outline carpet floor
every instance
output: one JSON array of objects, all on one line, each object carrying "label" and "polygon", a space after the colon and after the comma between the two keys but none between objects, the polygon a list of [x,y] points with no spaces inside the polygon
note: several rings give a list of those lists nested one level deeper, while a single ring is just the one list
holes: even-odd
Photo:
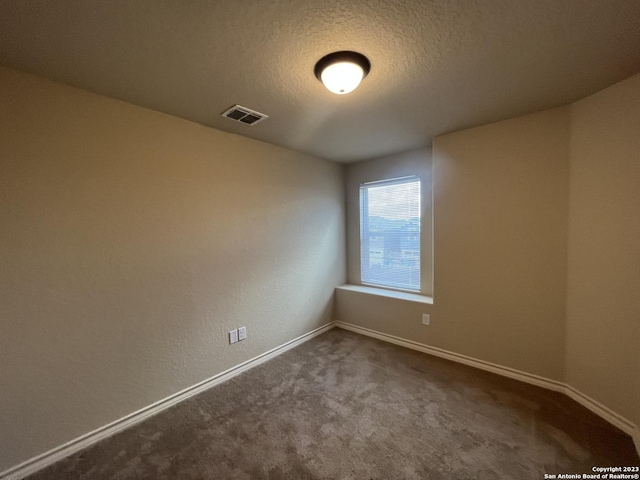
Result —
[{"label": "carpet floor", "polygon": [[593,466],[639,465],[640,461],[629,437],[563,395],[336,328],[282,355],[30,476],[28,480],[75,479],[156,479],[505,479],[514,480],[543,479],[545,474],[590,473]]}]

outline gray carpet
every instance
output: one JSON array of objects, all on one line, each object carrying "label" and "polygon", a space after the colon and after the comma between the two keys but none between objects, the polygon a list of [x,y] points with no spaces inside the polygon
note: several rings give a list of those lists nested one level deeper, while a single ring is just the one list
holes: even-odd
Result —
[{"label": "gray carpet", "polygon": [[592,466],[636,465],[640,463],[630,438],[563,395],[338,329],[334,329],[266,363],[29,477],[30,480],[75,479],[352,479],[543,479],[545,473],[590,473]]}]

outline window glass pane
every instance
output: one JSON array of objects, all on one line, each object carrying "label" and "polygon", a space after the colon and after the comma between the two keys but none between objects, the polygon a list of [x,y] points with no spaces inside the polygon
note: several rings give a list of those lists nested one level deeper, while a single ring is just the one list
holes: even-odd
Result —
[{"label": "window glass pane", "polygon": [[364,184],[360,189],[361,249],[361,282],[367,284],[413,291],[420,291],[420,180],[418,176],[393,180]]}]

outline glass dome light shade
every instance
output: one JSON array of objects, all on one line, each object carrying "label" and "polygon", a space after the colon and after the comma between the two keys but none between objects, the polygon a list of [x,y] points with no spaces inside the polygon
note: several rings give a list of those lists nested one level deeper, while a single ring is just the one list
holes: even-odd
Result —
[{"label": "glass dome light shade", "polygon": [[326,67],[321,74],[321,79],[326,88],[330,91],[336,94],[346,94],[354,90],[358,87],[364,76],[364,72],[361,66],[351,62],[345,61],[332,64]]},{"label": "glass dome light shade", "polygon": [[342,95],[353,91],[368,74],[371,67],[369,60],[362,54],[352,51],[338,51],[326,55],[317,62],[314,69],[315,76],[323,83],[328,90],[336,94]]}]

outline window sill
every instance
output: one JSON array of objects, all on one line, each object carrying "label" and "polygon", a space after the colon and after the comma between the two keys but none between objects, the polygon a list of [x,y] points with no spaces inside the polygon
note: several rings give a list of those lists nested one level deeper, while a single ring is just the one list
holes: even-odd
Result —
[{"label": "window sill", "polygon": [[419,294],[390,290],[366,286],[345,284],[337,287],[336,288],[340,290],[357,292],[362,293],[380,296],[425,304],[433,304],[433,298]]}]

